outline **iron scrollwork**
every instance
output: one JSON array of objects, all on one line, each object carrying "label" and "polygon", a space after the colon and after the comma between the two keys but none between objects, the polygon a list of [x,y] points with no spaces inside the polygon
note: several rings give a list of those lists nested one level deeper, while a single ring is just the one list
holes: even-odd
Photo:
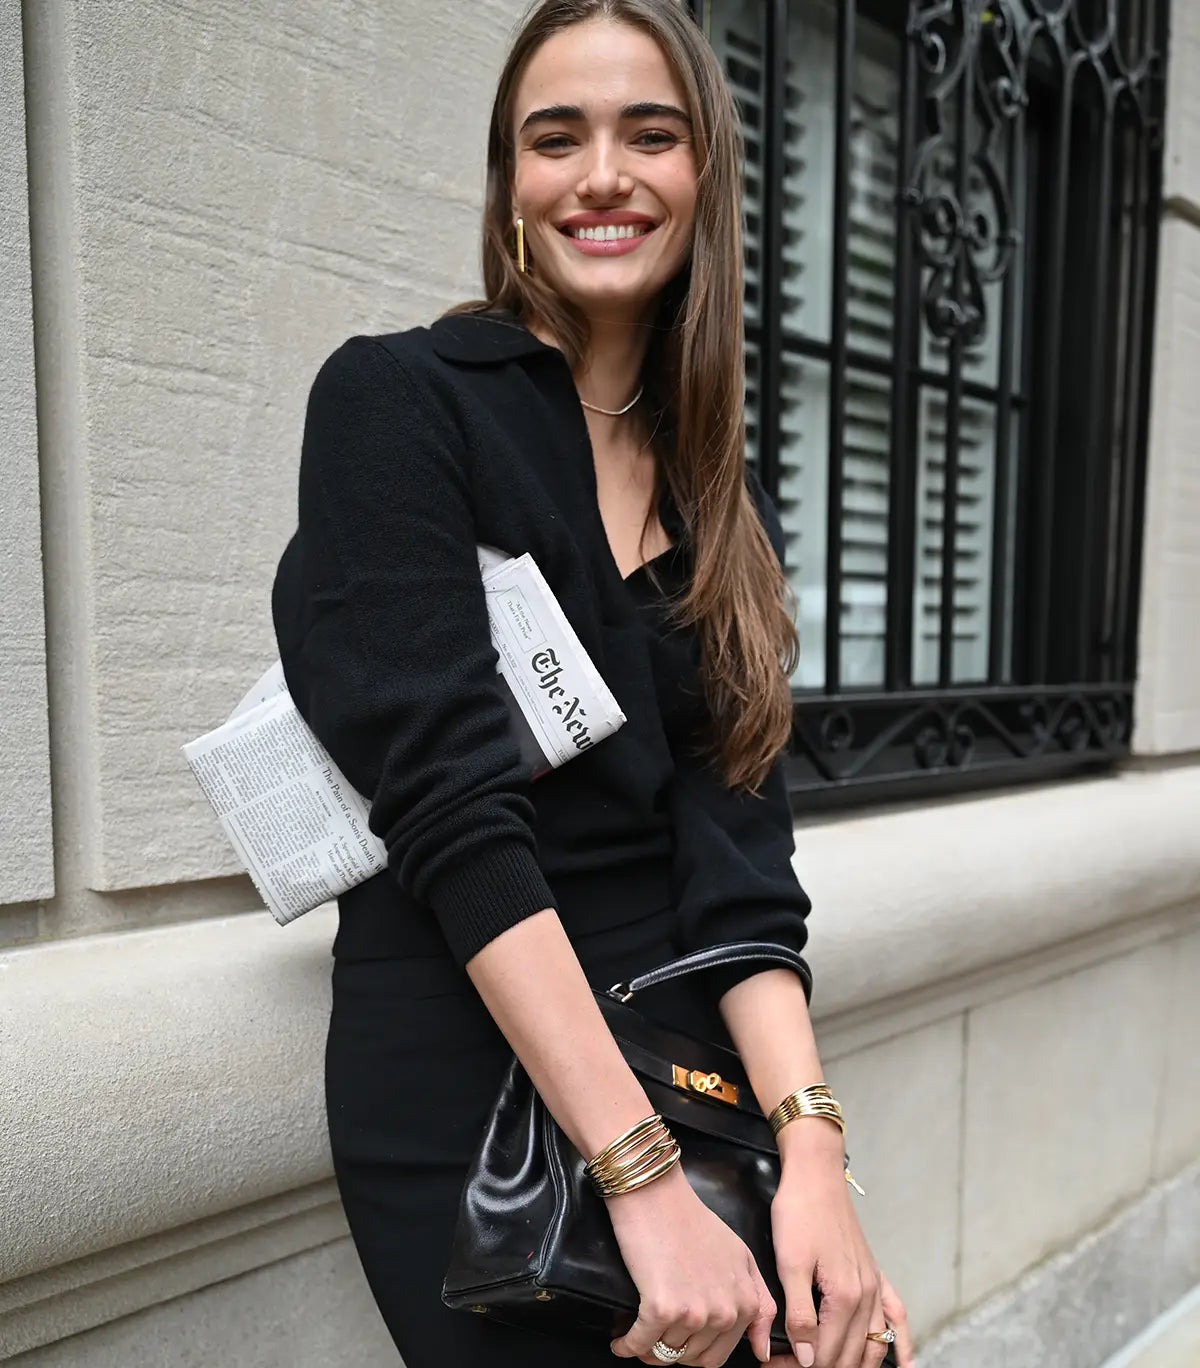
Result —
[{"label": "iron scrollwork", "polygon": [[[926,276],[922,302],[926,325],[933,337],[970,348],[982,342],[987,328],[985,284],[1003,279],[1023,238],[1013,222],[1012,132],[1028,108],[1032,63],[1039,48],[1053,48],[1061,71],[1087,62],[1105,89],[1107,100],[1132,100],[1144,118],[1150,118],[1147,76],[1156,66],[1121,41],[1114,0],[1097,5],[1074,0],[911,0],[906,34],[917,58],[923,135],[915,147],[902,198],[914,214],[918,252]],[[956,135],[965,127],[963,146]]]},{"label": "iron scrollwork", "polygon": [[1124,752],[1130,740],[1130,689],[1120,685],[1054,690],[992,689],[958,690],[945,694],[906,693],[868,696],[854,702],[814,699],[796,701],[791,788],[813,788],[928,776],[938,773],[1000,771],[1029,774],[1039,761],[1051,766],[1066,758],[1108,760]]},{"label": "iron scrollwork", "polygon": [[1007,133],[1026,101],[1016,42],[1016,27],[1007,0],[982,5],[979,0],[940,0],[935,5],[913,0],[907,34],[918,55],[925,135],[916,145],[903,199],[916,215],[916,241],[925,276],[922,303],[926,325],[933,337],[969,348],[982,342],[987,326],[984,285],[1004,277],[1021,237],[1013,226]]}]

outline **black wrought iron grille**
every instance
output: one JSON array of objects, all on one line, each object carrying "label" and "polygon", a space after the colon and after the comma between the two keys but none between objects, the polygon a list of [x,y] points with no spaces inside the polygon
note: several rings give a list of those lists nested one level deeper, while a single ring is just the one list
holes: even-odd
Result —
[{"label": "black wrought iron grille", "polygon": [[1131,732],[1142,503],[1161,175],[1167,10],[1164,0],[709,0],[693,7],[719,53],[741,109],[746,141],[747,452],[782,511],[801,636],[790,782],[806,795],[875,794],[1018,779],[1110,762],[1127,750]]}]

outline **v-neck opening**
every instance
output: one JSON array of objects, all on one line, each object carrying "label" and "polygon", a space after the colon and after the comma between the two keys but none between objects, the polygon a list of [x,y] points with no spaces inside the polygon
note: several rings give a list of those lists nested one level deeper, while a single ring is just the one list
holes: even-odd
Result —
[{"label": "v-neck opening", "polygon": [[[617,568],[622,584],[627,585],[637,576],[658,562],[673,555],[679,548],[678,542],[669,545],[660,552],[644,561],[637,566],[626,575],[621,576],[619,565]],[[609,549],[611,557],[611,543]]]},{"label": "v-neck opening", "polygon": [[[674,508],[670,488],[665,483],[656,503],[656,512],[663,531],[670,537],[674,532],[674,540],[661,552],[641,563],[627,574],[623,574],[617,561],[599,503],[598,483],[595,466],[595,455],[585,413],[573,376],[562,352],[556,350],[557,357],[566,373],[574,406],[575,416],[582,434],[587,466],[586,476],[591,506],[601,544],[600,549],[614,579],[627,591],[633,580],[649,567],[680,551],[683,539],[683,528]],[[669,517],[664,519],[664,509]]]}]

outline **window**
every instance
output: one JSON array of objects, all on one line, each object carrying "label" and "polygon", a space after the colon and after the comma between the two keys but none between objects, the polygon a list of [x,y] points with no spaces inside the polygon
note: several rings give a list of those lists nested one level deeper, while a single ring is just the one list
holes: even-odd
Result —
[{"label": "window", "polygon": [[1127,750],[1132,720],[1139,545],[1161,169],[1166,0],[710,0],[696,6],[741,108],[746,144],[745,214],[748,454],[781,509],[801,637],[790,782],[809,797],[895,793],[1031,777],[1108,762]]}]

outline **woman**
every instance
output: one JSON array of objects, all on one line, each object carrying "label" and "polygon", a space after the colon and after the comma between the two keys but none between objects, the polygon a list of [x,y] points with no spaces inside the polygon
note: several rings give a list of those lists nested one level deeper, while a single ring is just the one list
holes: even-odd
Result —
[{"label": "woman", "polygon": [[[711,49],[673,0],[545,0],[523,27],[499,82],[490,135],[483,255],[487,299],[410,333],[348,340],[323,366],[310,393],[301,465],[299,527],[280,564],[272,604],[287,680],[302,714],[356,787],[372,797],[371,826],[389,846],[389,871],[341,897],[326,1078],[330,1132],[340,1192],[368,1280],[408,1368],[595,1366],[619,1357],[711,1367],[766,1360],[774,1304],[744,1243],[697,1199],[680,1167],[606,1200],[621,1251],[642,1298],[637,1323],[612,1345],[518,1330],[443,1308],[438,1298],[464,1176],[513,1049],[579,1152],[592,1157],[653,1110],[600,1017],[590,992],[697,947],[753,937],[803,947],[808,903],[791,870],[791,822],[777,758],[791,723],[785,663],[795,648],[778,554],[779,521],[743,464],[739,162],[735,113]],[[771,1214],[795,1357],[773,1358],[776,1367],[871,1368],[883,1359],[885,1325],[896,1326],[901,1364],[912,1364],[902,1305],[875,1268],[842,1177],[842,1135],[825,1120],[801,1117],[778,1132],[784,1175]],[[476,543],[532,554],[629,719],[614,736],[532,785],[508,729],[476,566]],[[740,968],[665,984],[646,1002],[649,1013],[739,1049],[764,1110],[821,1077],[802,980],[790,970]],[[810,1289],[823,1292],[819,1324]]]}]

